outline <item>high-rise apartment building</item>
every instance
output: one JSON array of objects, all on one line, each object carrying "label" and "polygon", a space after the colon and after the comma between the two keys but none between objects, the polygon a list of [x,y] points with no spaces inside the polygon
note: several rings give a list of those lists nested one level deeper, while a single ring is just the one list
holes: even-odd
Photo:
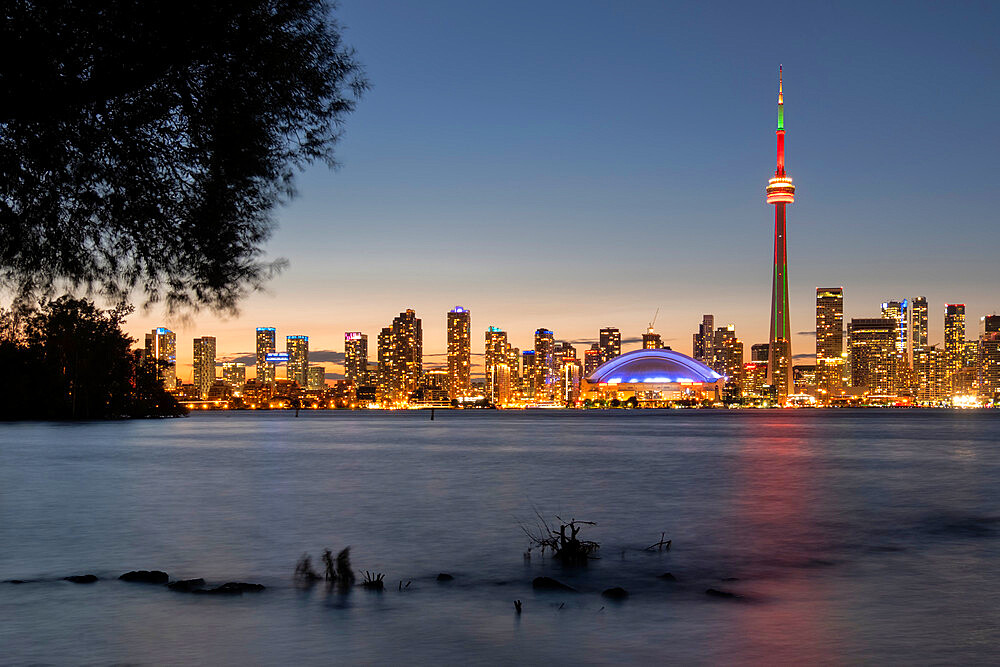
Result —
[{"label": "high-rise apartment building", "polygon": [[697,333],[693,334],[693,358],[709,366],[713,364],[714,356],[712,347],[713,345],[715,328],[714,323],[714,315],[704,315],[702,324],[699,325],[699,329]]},{"label": "high-rise apartment building", "polygon": [[222,365],[222,379],[229,387],[235,391],[240,391],[246,382],[246,367],[244,363],[238,362],[224,362]]},{"label": "high-rise apartment building", "polygon": [[360,332],[345,332],[345,359],[344,363],[345,373],[345,378],[349,386],[355,388],[368,384],[367,370],[368,366],[368,340],[367,335]]},{"label": "high-rise apartment building", "polygon": [[646,332],[642,334],[643,345],[643,349],[659,349],[663,347],[662,342],[661,335],[654,332],[653,327],[648,327]]},{"label": "high-rise apartment building", "polygon": [[309,369],[308,356],[309,349],[308,340],[308,336],[300,335],[286,336],[286,350],[288,357],[287,365],[286,369],[287,373],[287,379],[296,382],[301,389],[308,389],[308,367]]},{"label": "high-rise apartment building", "polygon": [[393,320],[391,335],[391,347],[392,365],[390,377],[390,395],[393,402],[404,403],[408,401],[411,394],[418,388],[423,371],[422,356],[422,325],[414,310],[408,308]]},{"label": "high-rise apartment building", "polygon": [[526,350],[521,353],[522,365],[521,372],[520,391],[523,398],[534,397],[536,372],[535,367],[535,351],[533,350]]},{"label": "high-rise apartment building", "polygon": [[321,365],[309,365],[307,373],[307,389],[311,391],[319,391],[326,388],[325,367]]},{"label": "high-rise apartment building", "polygon": [[979,398],[985,401],[1000,401],[1000,317],[993,315],[994,323],[986,322],[988,328],[980,337],[978,344],[977,375],[976,387]]},{"label": "high-rise apartment building", "polygon": [[[716,363],[716,371],[725,376],[726,380],[725,390],[728,397],[735,398],[741,395],[744,382],[744,343],[733,335],[726,335],[716,339],[716,344],[714,348],[714,352]],[[733,331],[727,327],[727,333]]]},{"label": "high-rise apartment building", "polygon": [[486,391],[487,398],[495,404],[500,404],[499,388],[497,384],[498,369],[502,366],[510,384],[510,359],[511,351],[506,332],[495,326],[490,326],[485,333],[485,352],[484,356]]},{"label": "high-rise apartment building", "polygon": [[928,309],[927,298],[922,296],[917,296],[911,302],[911,349],[915,349],[919,347],[924,347],[928,345]]},{"label": "high-rise apartment building", "polygon": [[909,303],[906,298],[901,301],[888,301],[881,304],[882,317],[895,320],[898,328],[896,346],[897,352],[904,361],[908,362],[909,356],[910,332],[909,333],[910,319]]},{"label": "high-rise apartment building", "polygon": [[392,327],[383,327],[378,335],[377,340],[377,374],[376,391],[377,401],[384,406],[392,403],[391,386],[391,380],[394,374],[393,361]]},{"label": "high-rise apartment building", "polygon": [[584,351],[584,376],[587,377],[591,375],[601,364],[601,352],[597,343],[593,343],[591,348]]},{"label": "high-rise apartment building", "polygon": [[195,338],[193,342],[193,383],[201,399],[207,399],[213,383],[216,378],[216,337],[206,336],[205,337]]},{"label": "high-rise apartment building", "polygon": [[948,366],[948,358],[944,351],[935,346],[926,345],[915,347],[913,351],[913,371],[916,387],[916,397],[921,402],[935,402],[946,398],[948,394],[947,374]]},{"label": "high-rise apartment building", "polygon": [[266,354],[276,353],[276,330],[272,327],[258,327],[256,330],[256,378],[258,383],[273,384],[276,379],[276,364],[266,362]]},{"label": "high-rise apartment building", "polygon": [[559,365],[555,353],[554,333],[550,330],[543,328],[535,330],[534,343],[534,396],[536,400],[548,401],[553,399],[559,372]]},{"label": "high-rise apartment building", "polygon": [[899,357],[897,350],[898,334],[898,323],[895,319],[885,318],[854,318],[848,326],[848,334],[850,343],[851,377],[853,387],[867,389],[869,393],[881,395],[896,395],[898,386],[897,361]]},{"label": "high-rise apartment building", "polygon": [[471,395],[471,312],[457,305],[447,316],[447,356],[450,400]]},{"label": "high-rise apartment building", "polygon": [[155,364],[157,377],[167,390],[174,390],[176,386],[176,334],[167,328],[159,327],[145,335],[145,357],[147,361]]},{"label": "high-rise apartment building", "polygon": [[[732,354],[723,354],[721,349],[728,341],[736,341],[735,324],[730,324],[724,327],[718,327],[714,332],[711,346],[712,356],[708,362],[704,362],[719,374],[726,375],[726,358]],[[742,357],[738,363],[742,364]]]},{"label": "high-rise apartment building", "polygon": [[947,379],[950,391],[955,392],[960,390],[963,384],[960,376],[963,368],[964,355],[966,339],[965,304],[946,304],[944,319],[944,350],[948,358],[948,364]]},{"label": "high-rise apartment building", "polygon": [[842,386],[844,341],[843,304],[844,294],[842,286],[841,287],[816,288],[816,379],[819,389],[829,395],[830,392],[838,390]]},{"label": "high-rise apartment building", "polygon": [[621,336],[619,328],[610,327],[600,328],[599,337],[599,347],[601,351],[601,362],[604,363],[621,355]]},{"label": "high-rise apartment building", "polygon": [[769,343],[760,343],[751,345],[751,361],[761,361],[767,363],[769,356]]}]

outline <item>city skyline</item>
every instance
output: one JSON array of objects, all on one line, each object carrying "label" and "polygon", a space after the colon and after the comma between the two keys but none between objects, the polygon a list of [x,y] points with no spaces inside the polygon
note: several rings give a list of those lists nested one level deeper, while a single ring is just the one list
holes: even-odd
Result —
[{"label": "city skyline", "polygon": [[[290,268],[242,305],[242,318],[227,320],[206,312],[171,321],[155,310],[130,317],[126,328],[134,338],[162,324],[185,340],[211,334],[223,355],[253,351],[246,330],[273,325],[286,334],[309,334],[312,349],[342,351],[343,331],[362,331],[373,337],[393,314],[410,307],[423,315],[427,354],[445,354],[446,323],[436,315],[460,303],[472,311],[473,340],[491,324],[509,332],[511,345],[527,350],[533,330],[545,325],[567,340],[593,340],[600,326],[617,326],[626,339],[640,337],[657,308],[663,343],[686,351],[692,325],[706,313],[736,324],[747,343],[767,341],[768,271],[771,214],[759,194],[773,155],[773,68],[783,62],[785,82],[796,90],[789,107],[797,184],[807,186],[797,201],[788,240],[793,355],[811,354],[814,287],[836,285],[845,287],[845,318],[878,316],[881,302],[924,295],[930,301],[930,340],[943,344],[942,304],[962,301],[974,317],[1000,309],[989,266],[999,237],[991,222],[995,203],[989,169],[999,141],[987,110],[996,106],[989,65],[996,48],[983,21],[921,5],[902,15],[890,8],[864,6],[869,22],[856,23],[851,5],[787,12],[780,45],[752,38],[771,20],[757,9],[735,4],[722,20],[703,7],[680,13],[645,4],[614,11],[589,4],[574,7],[567,35],[553,28],[567,17],[552,7],[533,10],[533,26],[480,8],[445,3],[451,23],[440,26],[421,8],[345,1],[339,13],[376,84],[344,136],[339,172],[311,168],[300,178],[299,197],[276,214],[280,227],[268,247],[271,256],[290,258]],[[602,34],[614,59],[580,48],[579,36]],[[181,377],[190,377],[191,345],[178,348]],[[821,38],[829,30],[856,45],[848,51]],[[442,58],[445,51],[462,46],[470,55],[460,63]],[[612,99],[592,96],[596,86],[615,92]],[[484,47],[471,48],[466,35],[475,33]],[[938,81],[948,90],[945,96],[926,83]],[[941,172],[961,173],[961,178],[941,180]],[[526,108],[503,102],[509,93]],[[932,34],[939,49],[923,48]],[[517,49],[498,49],[511,38]],[[487,54],[509,53],[510,62]]]}]

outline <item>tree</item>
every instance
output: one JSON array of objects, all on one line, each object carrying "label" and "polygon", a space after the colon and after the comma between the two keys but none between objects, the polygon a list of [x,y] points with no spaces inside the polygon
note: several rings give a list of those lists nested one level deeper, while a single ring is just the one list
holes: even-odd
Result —
[{"label": "tree", "polygon": [[124,300],[134,289],[143,292],[147,303],[164,301],[168,309],[203,306],[232,311],[241,297],[260,287],[282,264],[262,260],[262,246],[272,233],[274,207],[294,194],[295,171],[316,160],[335,165],[333,151],[345,119],[368,84],[352,49],[345,46],[327,0],[234,0],[203,3],[190,0],[107,0],[98,5],[82,0],[48,3],[14,0],[6,5],[0,31],[0,266],[0,280],[24,295],[48,292],[61,285],[97,290],[115,300]]},{"label": "tree", "polygon": [[138,352],[131,349],[133,341],[120,328],[130,309],[123,306],[111,311],[103,311],[89,301],[64,296],[57,300],[41,302],[37,308],[21,307],[16,311],[0,312],[0,367],[5,368],[4,381],[0,385],[0,419],[83,419],[173,415],[182,414],[183,410],[157,380],[155,369],[141,360]]}]

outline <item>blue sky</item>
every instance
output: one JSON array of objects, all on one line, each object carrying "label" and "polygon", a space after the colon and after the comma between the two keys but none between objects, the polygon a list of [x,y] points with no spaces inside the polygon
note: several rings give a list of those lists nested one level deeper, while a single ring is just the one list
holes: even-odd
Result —
[{"label": "blue sky", "polygon": [[[764,202],[763,188],[773,171],[777,65],[785,64],[787,170],[797,184],[797,198],[787,214],[792,328],[813,330],[815,286],[845,286],[847,318],[876,315],[881,300],[926,295],[930,302],[932,342],[941,340],[943,303],[965,302],[972,336],[982,314],[1000,311],[997,215],[1000,6],[989,3],[921,3],[405,2],[342,0],[336,13],[374,85],[349,121],[339,150],[340,170],[315,167],[301,174],[298,197],[278,212],[279,228],[267,249],[271,256],[289,258],[291,267],[262,294],[249,298],[237,320],[203,313],[173,322],[157,312],[132,316],[133,336],[162,323],[178,331],[180,362],[190,360],[191,337],[216,334],[221,354],[250,350],[256,325],[276,326],[279,334],[309,334],[313,349],[342,350],[344,330],[376,332],[407,306],[423,318],[427,352],[444,351],[446,311],[459,303],[471,310],[477,352],[487,325],[507,329],[515,346],[529,346],[533,329],[545,326],[564,339],[594,339],[600,326],[619,326],[624,336],[639,335],[658,307],[657,328],[674,348],[687,353],[703,312],[735,325],[746,345],[767,340],[773,212]],[[814,340],[803,334],[792,343],[794,353],[814,352]]]}]

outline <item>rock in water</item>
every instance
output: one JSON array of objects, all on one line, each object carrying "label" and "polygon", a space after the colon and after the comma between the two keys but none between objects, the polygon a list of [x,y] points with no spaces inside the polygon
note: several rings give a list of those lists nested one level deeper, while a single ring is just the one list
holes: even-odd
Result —
[{"label": "rock in water", "polygon": [[86,584],[93,583],[98,581],[98,577],[92,574],[87,574],[85,575],[76,575],[65,577],[64,580],[74,583],[81,584]]},{"label": "rock in water", "polygon": [[264,586],[260,584],[237,582],[228,582],[213,589],[198,589],[190,591],[197,594],[230,595],[241,595],[245,592],[259,592],[265,590]]},{"label": "rock in water", "polygon": [[571,592],[577,592],[576,590],[554,579],[547,577],[538,577],[533,580],[532,585],[535,590],[553,590]]},{"label": "rock in water", "polygon": [[620,587],[613,587],[606,590],[602,592],[602,596],[610,599],[621,600],[626,599],[630,594],[624,589]]},{"label": "rock in water", "polygon": [[438,573],[436,580],[440,582],[446,582],[451,581],[455,578],[453,576],[447,573]]},{"label": "rock in water", "polygon": [[665,581],[676,582],[677,578],[671,573],[667,572],[658,576],[658,578]]},{"label": "rock in water", "polygon": [[130,571],[120,576],[119,579],[124,581],[133,582],[159,584],[166,584],[170,578],[167,573],[160,571],[150,571],[141,570],[137,571]]},{"label": "rock in water", "polygon": [[706,594],[713,597],[731,599],[738,599],[742,597],[734,593],[728,591],[724,591],[712,588],[705,590]]},{"label": "rock in water", "polygon": [[197,589],[204,587],[206,581],[202,578],[196,578],[192,579],[175,581],[168,584],[168,588],[175,591],[184,592],[191,592]]}]

